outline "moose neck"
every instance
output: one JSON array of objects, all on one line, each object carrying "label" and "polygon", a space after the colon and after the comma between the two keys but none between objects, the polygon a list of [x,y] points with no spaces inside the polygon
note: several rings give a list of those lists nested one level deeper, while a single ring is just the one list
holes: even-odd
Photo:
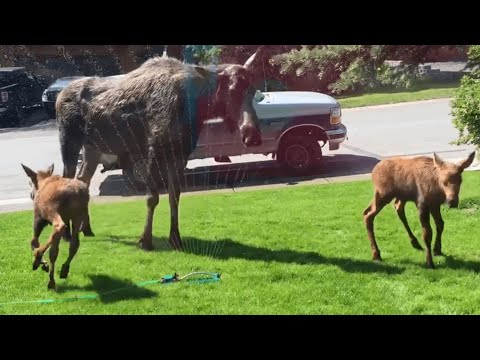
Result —
[{"label": "moose neck", "polygon": [[202,126],[205,121],[219,117],[224,118],[225,116],[225,105],[218,102],[216,98],[218,87],[218,74],[221,70],[223,66],[212,66],[214,65],[202,67],[208,73],[200,79],[200,88],[198,92],[197,107],[197,114],[199,122]]},{"label": "moose neck", "polygon": [[424,183],[424,196],[427,196],[430,202],[439,204],[444,202],[446,197],[440,178],[438,169],[432,162],[420,176],[420,181]]}]

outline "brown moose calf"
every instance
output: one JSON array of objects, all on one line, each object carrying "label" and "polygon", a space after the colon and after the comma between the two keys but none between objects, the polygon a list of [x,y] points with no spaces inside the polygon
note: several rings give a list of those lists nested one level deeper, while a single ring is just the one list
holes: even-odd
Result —
[{"label": "brown moose calf", "polygon": [[[54,167],[53,163],[46,171],[35,172],[26,166],[22,164],[24,170],[30,179],[31,191],[30,195],[34,203],[33,239],[31,241],[31,247],[34,252],[33,270],[37,269],[42,263],[42,269],[49,273],[50,280],[47,288],[55,290],[54,270],[59,248],[59,244],[67,225],[72,221],[72,236],[70,240],[69,256],[61,269],[60,278],[64,279],[68,276],[70,264],[79,247],[79,229],[88,216],[88,210],[89,196],[88,185],[78,180],[64,178],[57,175],[52,175]],[[39,237],[42,231],[47,224],[53,225],[53,231],[46,243],[41,246],[39,242]],[[42,258],[49,247],[50,269]]]},{"label": "brown moose calf", "polygon": [[458,208],[460,187],[462,180],[461,173],[472,164],[475,156],[475,151],[464,160],[456,164],[444,161],[435,153],[433,158],[423,156],[410,159],[398,158],[383,160],[375,166],[372,172],[372,179],[374,186],[374,198],[371,204],[364,212],[364,219],[372,250],[373,260],[381,261],[380,251],[377,245],[374,234],[374,218],[383,208],[395,198],[395,206],[397,213],[409,236],[412,246],[417,249],[423,250],[417,239],[412,232],[407,222],[404,209],[406,202],[411,201],[415,203],[417,207],[423,231],[423,237],[426,247],[426,267],[434,268],[431,251],[432,231],[430,224],[430,214],[433,218],[437,229],[433,255],[442,256],[441,238],[444,227],[444,222],[441,215],[441,204],[445,202],[452,208]]}]

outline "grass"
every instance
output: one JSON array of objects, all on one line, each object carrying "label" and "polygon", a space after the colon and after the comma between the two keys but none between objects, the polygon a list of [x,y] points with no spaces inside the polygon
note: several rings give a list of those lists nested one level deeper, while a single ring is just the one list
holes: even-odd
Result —
[{"label": "grass", "polygon": [[403,90],[391,89],[379,92],[365,94],[356,96],[346,97],[339,97],[337,98],[343,109],[344,108],[349,108],[398,103],[433,99],[448,98],[452,97],[455,89],[461,84],[458,80],[454,82],[442,83],[425,82],[418,84],[407,90]]},{"label": "grass", "polygon": [[[82,238],[79,252],[72,263],[69,279],[58,279],[58,271],[68,252],[68,244],[62,241],[57,269],[57,294],[47,291],[47,273],[31,270],[32,257],[28,246],[31,235],[32,213],[27,211],[0,216],[0,230],[2,245],[0,253],[0,302],[56,298],[60,299],[76,295],[99,294],[98,299],[46,304],[21,304],[0,306],[0,314],[480,314],[480,243],[480,172],[465,173],[459,209],[442,209],[446,226],[443,239],[444,258],[434,257],[436,270],[425,269],[425,254],[411,247],[407,236],[392,206],[386,207],[376,218],[376,234],[384,263],[373,263],[362,219],[363,209],[368,205],[373,191],[369,181],[222,194],[194,195],[182,198],[180,210],[180,225],[187,251],[180,253],[170,250],[165,237],[168,233],[168,203],[163,196],[154,221],[155,251],[146,253],[135,246],[139,234],[143,228],[145,201],[93,205],[91,213],[96,238]],[[222,272],[222,280],[218,283],[195,285],[180,282],[172,285],[134,286],[137,282],[154,279],[176,272],[181,275],[198,270]],[[414,205],[408,204],[406,210],[413,231],[421,238],[421,230]],[[105,295],[101,293],[127,286],[131,288]],[[51,228],[47,228],[42,237],[43,242]]]}]

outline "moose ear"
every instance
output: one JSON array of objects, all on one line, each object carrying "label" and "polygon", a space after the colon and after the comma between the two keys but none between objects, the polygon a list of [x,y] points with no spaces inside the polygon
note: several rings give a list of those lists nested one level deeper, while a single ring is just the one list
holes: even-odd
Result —
[{"label": "moose ear", "polygon": [[468,156],[468,158],[462,161],[457,165],[463,170],[469,167],[472,163],[475,158],[475,151]]},{"label": "moose ear", "polygon": [[48,176],[51,176],[53,173],[54,169],[54,165],[53,163],[48,167],[47,172]]},{"label": "moose ear", "polygon": [[37,173],[32,170],[28,167],[23,164],[20,165],[23,167],[23,168],[28,177],[32,178],[31,179],[36,181],[37,175]]},{"label": "moose ear", "polygon": [[251,70],[256,60],[259,56],[260,54],[263,50],[264,49],[263,46],[260,46],[252,56],[247,60],[243,66],[248,70]]},{"label": "moose ear", "polygon": [[210,73],[205,67],[201,66],[195,66],[195,70],[202,76],[204,77],[208,77],[210,74]]},{"label": "moose ear", "polygon": [[444,162],[435,152],[434,155],[434,163],[436,167],[441,168],[444,163]]},{"label": "moose ear", "polygon": [[217,101],[221,96],[221,93],[225,91],[226,87],[227,84],[228,86],[228,75],[226,71],[221,71],[223,72],[218,73],[217,78],[217,88],[215,97]]}]

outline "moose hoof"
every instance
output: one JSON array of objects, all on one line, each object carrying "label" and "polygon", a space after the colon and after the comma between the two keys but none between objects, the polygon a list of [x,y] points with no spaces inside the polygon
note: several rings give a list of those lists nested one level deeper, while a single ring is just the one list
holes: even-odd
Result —
[{"label": "moose hoof", "polygon": [[146,241],[142,238],[143,239],[140,239],[138,243],[140,248],[146,251],[150,251],[153,250],[153,245],[151,241]]},{"label": "moose hoof", "polygon": [[91,229],[85,229],[84,231],[83,229],[83,233],[85,237],[95,237],[95,235]]},{"label": "moose hoof", "polygon": [[380,257],[380,252],[374,252],[372,256],[372,260],[374,261],[378,261],[381,262],[382,260],[381,255]]},{"label": "moose hoof", "polygon": [[43,263],[42,266],[42,270],[48,273],[49,271],[49,266],[45,263]]},{"label": "moose hoof", "polygon": [[419,244],[418,240],[414,239],[416,240],[412,240],[411,243],[412,247],[418,250],[424,250],[422,246]]},{"label": "moose hoof", "polygon": [[47,286],[48,290],[54,290],[55,292],[56,288],[56,284],[55,281],[51,280],[50,280]]},{"label": "moose hoof", "polygon": [[69,265],[65,264],[63,264],[60,272],[60,278],[62,279],[66,279],[68,277],[69,271]]},{"label": "moose hoof", "polygon": [[42,265],[42,262],[41,257],[36,257],[33,262],[32,266],[32,270],[37,270],[40,265],[41,263]]},{"label": "moose hoof", "polygon": [[441,257],[445,256],[441,250],[434,250],[434,252],[433,252],[435,256],[443,256]]}]

